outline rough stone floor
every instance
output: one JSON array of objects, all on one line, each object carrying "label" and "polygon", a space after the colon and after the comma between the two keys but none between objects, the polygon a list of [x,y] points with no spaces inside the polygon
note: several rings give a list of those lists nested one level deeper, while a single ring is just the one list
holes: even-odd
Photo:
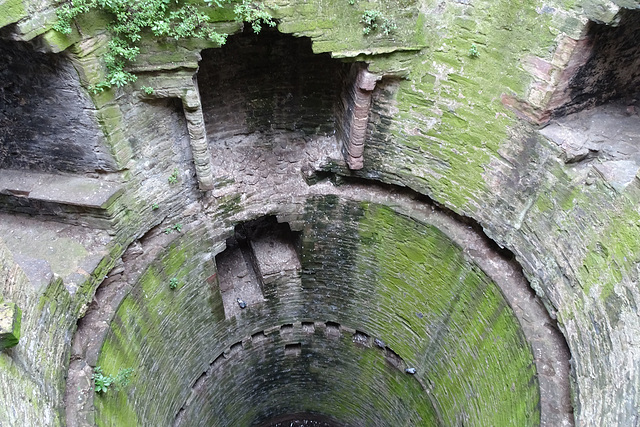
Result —
[{"label": "rough stone floor", "polygon": [[557,119],[540,131],[544,136],[558,145],[564,151],[564,159],[566,163],[591,163],[594,167],[614,188],[622,189],[631,183],[640,169],[640,129],[638,125],[639,116],[637,107],[626,102],[612,102]]}]

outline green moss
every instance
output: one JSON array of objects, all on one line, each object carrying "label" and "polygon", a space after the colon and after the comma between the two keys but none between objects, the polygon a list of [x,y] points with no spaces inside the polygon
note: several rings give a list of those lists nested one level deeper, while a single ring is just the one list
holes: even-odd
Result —
[{"label": "green moss", "polygon": [[[554,45],[554,35],[548,30],[551,17],[536,13],[537,2],[526,1],[515,8],[507,1],[495,1],[467,8],[450,2],[439,15],[425,16],[423,35],[429,48],[416,55],[410,64],[404,63],[403,68],[408,70],[408,80],[401,82],[393,103],[394,112],[390,128],[379,128],[367,142],[366,169],[393,171],[394,179],[412,187],[459,211],[473,211],[486,203],[485,197],[489,192],[484,176],[500,147],[508,141],[510,128],[518,120],[501,104],[501,96],[506,93],[524,96],[531,78],[519,65],[524,54],[547,56],[545,48]],[[480,58],[470,58],[467,53],[472,43],[479,47]],[[394,151],[388,149],[389,133]],[[438,74],[438,79],[434,81],[433,74]]]},{"label": "green moss", "polygon": [[[135,369],[129,386],[114,392],[109,391],[95,399],[97,425],[143,425],[149,418],[140,418],[141,406],[135,402],[141,395],[153,400],[160,389],[164,398],[178,405],[177,396],[187,390],[186,379],[177,377],[180,373],[171,367],[183,354],[182,344],[191,342],[193,337],[180,329],[193,323],[199,325],[217,323],[208,309],[208,304],[214,299],[217,307],[222,305],[218,294],[217,299],[209,296],[209,286],[204,279],[211,273],[205,269],[212,264],[202,262],[201,254],[210,248],[210,242],[198,234],[185,233],[179,236],[142,275],[136,285],[118,308],[116,315],[110,325],[110,330],[102,346],[98,362],[106,374],[114,374],[125,368]],[[183,285],[173,291],[168,284],[171,277],[178,277]],[[164,367],[162,372],[148,370],[151,361]],[[180,362],[188,365],[202,363],[199,359]],[[167,418],[163,418],[154,425],[163,425],[171,422]],[[200,296],[194,299],[192,292],[201,292]],[[153,414],[150,419],[157,419],[163,415]]]},{"label": "green moss", "polygon": [[536,199],[535,204],[535,206],[539,213],[544,213],[551,212],[554,210],[554,206],[553,201],[547,194],[542,194]]},{"label": "green moss", "polygon": [[23,0],[6,0],[2,2],[2,12],[0,15],[0,28],[18,21],[27,15],[26,10],[24,6]]},{"label": "green moss", "polygon": [[580,186],[576,186],[571,187],[569,191],[559,195],[560,206],[564,211],[568,211],[573,208],[575,199],[579,197],[581,190]]},{"label": "green moss", "polygon": [[17,345],[20,339],[22,313],[21,309],[14,303],[9,303],[5,302],[0,304],[0,350],[13,347]]},{"label": "green moss", "polygon": [[80,35],[75,29],[70,35],[65,35],[53,30],[49,30],[43,34],[41,38],[43,41],[49,48],[53,52],[62,52],[73,44],[79,41]]},{"label": "green moss", "polygon": [[[309,36],[314,40],[313,47],[315,53],[330,52],[338,56],[351,56],[355,53],[380,50],[401,50],[408,47],[413,48],[422,47],[423,38],[420,27],[415,26],[417,22],[422,22],[423,17],[419,18],[417,2],[413,0],[400,2],[385,0],[379,1],[374,4],[362,2],[351,5],[346,0],[319,0],[312,3],[299,3],[280,7],[274,15],[281,21],[278,26],[279,30],[285,33],[292,33],[305,36]],[[374,9],[386,17],[395,21],[398,27],[391,35],[375,34],[368,36],[364,34],[361,21],[364,11]]]},{"label": "green moss", "polygon": [[364,242],[359,251],[359,274],[364,274],[374,260],[377,267],[375,295],[376,305],[387,308],[387,317],[377,323],[389,346],[409,363],[415,363],[419,370],[434,387],[433,394],[444,423],[452,425],[463,423],[487,425],[537,425],[539,421],[539,394],[532,354],[516,319],[497,288],[476,268],[467,263],[458,248],[436,229],[403,217],[384,207],[371,206],[360,226]]}]

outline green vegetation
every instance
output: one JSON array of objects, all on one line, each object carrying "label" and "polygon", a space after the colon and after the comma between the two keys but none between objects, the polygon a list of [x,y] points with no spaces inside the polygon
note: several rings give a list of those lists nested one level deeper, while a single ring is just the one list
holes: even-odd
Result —
[{"label": "green vegetation", "polygon": [[363,33],[367,35],[374,32],[379,29],[383,34],[388,35],[394,31],[395,31],[397,27],[393,19],[386,17],[383,12],[376,10],[365,10],[362,16],[361,22],[364,24]]},{"label": "green vegetation", "polygon": [[[227,35],[218,33],[210,24],[210,17],[200,8],[192,4],[180,4],[179,0],[69,0],[61,4],[56,11],[58,21],[53,28],[64,35],[72,32],[72,24],[78,16],[92,11],[105,12],[112,17],[107,29],[111,32],[112,38],[108,44],[108,52],[103,56],[107,71],[106,79],[88,88],[96,94],[114,86],[120,87],[136,80],[136,76],[125,69],[128,64],[136,59],[140,51],[137,45],[145,32],[159,38],[172,38],[176,40],[191,38],[206,39],[220,45],[225,44]],[[236,20],[249,22],[256,33],[260,31],[261,25],[276,26],[265,5],[258,3],[253,3],[243,0],[242,4],[235,5]],[[232,0],[204,0],[209,7],[221,7]],[[141,89],[147,94],[152,94],[154,89],[147,87]]]},{"label": "green vegetation", "polygon": [[469,50],[469,56],[472,58],[478,58],[479,56],[479,52],[476,45],[474,44],[472,44]]},{"label": "green vegetation", "polygon": [[242,4],[239,4],[234,7],[234,14],[235,12],[237,22],[246,22],[251,23],[252,29],[256,34],[260,32],[263,25],[271,27],[275,27],[276,23],[273,19],[270,13],[264,4],[260,3],[255,3],[243,0]]},{"label": "green vegetation", "polygon": [[173,231],[181,232],[182,228],[182,224],[178,223],[174,225],[165,229],[165,234],[169,234]]},{"label": "green vegetation", "polygon": [[145,94],[150,95],[154,94],[155,92],[155,90],[151,87],[146,86],[142,86],[141,89]]},{"label": "green vegetation", "polygon": [[169,282],[169,288],[172,290],[176,289],[179,283],[178,279],[174,277],[175,278],[171,278]]},{"label": "green vegetation", "polygon": [[152,206],[152,210],[156,210],[159,209],[159,204],[157,203],[153,203]]},{"label": "green vegetation", "polygon": [[174,168],[172,173],[168,178],[169,185],[170,184],[174,184],[178,182],[179,176],[179,170],[176,168]]},{"label": "green vegetation", "polygon": [[115,377],[104,374],[100,366],[95,366],[92,378],[94,380],[95,388],[94,388],[96,393],[106,393],[113,384],[116,388],[128,386],[131,375],[133,372],[132,368],[121,369]]}]

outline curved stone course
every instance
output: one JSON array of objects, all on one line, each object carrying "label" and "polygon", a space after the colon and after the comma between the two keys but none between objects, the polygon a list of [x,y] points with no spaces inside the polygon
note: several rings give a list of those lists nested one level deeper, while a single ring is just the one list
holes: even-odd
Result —
[{"label": "curved stone course", "polygon": [[[129,294],[120,293],[118,298],[125,297],[112,320],[105,319],[111,325],[97,359],[93,362],[112,372],[116,372],[123,367],[134,367],[136,373],[132,389],[137,391],[131,396],[119,392],[96,397],[97,420],[119,420],[123,423],[169,422],[156,418],[163,412],[168,419],[176,418],[183,426],[196,422],[203,413],[216,413],[217,409],[207,406],[220,400],[212,397],[211,393],[218,393],[217,388],[209,389],[210,372],[218,363],[233,364],[229,355],[239,351],[248,350],[248,362],[237,363],[245,368],[235,367],[229,371],[237,374],[223,377],[234,390],[233,384],[260,382],[275,375],[284,382],[286,375],[277,375],[277,370],[284,367],[279,364],[281,359],[271,360],[271,356],[258,356],[250,352],[254,344],[270,338],[273,333],[279,333],[279,337],[291,337],[277,347],[280,355],[285,358],[294,355],[304,358],[308,348],[321,361],[326,350],[297,339],[300,335],[317,333],[320,327],[311,319],[327,316],[333,320],[323,325],[322,336],[327,339],[333,336],[340,341],[345,322],[339,319],[343,316],[350,318],[347,341],[352,346],[355,341],[374,349],[378,348],[377,341],[382,342],[384,356],[380,360],[383,366],[393,367],[399,374],[407,376],[420,384],[420,393],[426,393],[429,401],[433,403],[433,413],[428,416],[446,423],[453,422],[444,420],[442,413],[457,414],[448,416],[471,419],[475,416],[470,409],[461,409],[472,395],[464,398],[453,407],[447,407],[454,385],[437,378],[438,369],[449,370],[452,366],[444,362],[455,358],[448,348],[455,342],[461,342],[459,337],[447,342],[445,337],[467,328],[458,323],[453,330],[453,322],[460,323],[464,318],[452,320],[450,314],[440,320],[433,316],[433,309],[444,303],[444,307],[450,307],[451,302],[447,303],[427,298],[423,304],[431,300],[426,306],[408,307],[402,300],[412,301],[412,297],[406,295],[410,288],[401,289],[407,285],[394,284],[389,289],[391,300],[385,303],[385,294],[375,297],[376,292],[366,291],[366,283],[382,285],[371,268],[365,266],[378,256],[389,256],[399,259],[414,252],[395,252],[402,249],[389,246],[390,253],[359,253],[352,244],[367,238],[369,226],[362,214],[367,211],[374,219],[375,228],[381,231],[385,229],[394,230],[392,224],[383,226],[378,217],[390,220],[394,218],[402,224],[413,223],[415,228],[408,228],[405,239],[419,238],[426,230],[437,230],[416,222],[372,202],[381,197],[389,201],[386,190],[367,187],[347,186],[338,188],[325,184],[319,184],[310,188],[316,191],[336,193],[309,198],[307,205],[308,215],[281,212],[279,216],[286,216],[296,223],[295,216],[301,219],[305,218],[301,251],[302,273],[292,270],[264,286],[265,301],[251,304],[232,318],[225,320],[221,294],[216,285],[217,279],[211,253],[198,254],[199,248],[224,247],[201,239],[202,235],[193,230],[203,230],[201,221],[186,226],[187,234],[175,237],[167,249],[163,249],[172,238],[163,233],[145,239],[141,248],[135,251],[148,258],[140,265],[151,265],[143,272],[139,272],[131,279],[134,286]],[[511,299],[519,302],[518,313],[525,313],[530,324],[531,316],[545,315],[538,304],[538,312],[531,311],[531,305],[535,306],[535,300],[526,290],[526,282],[518,278],[518,273],[483,243],[472,230],[447,219],[445,215],[420,202],[408,198],[401,192],[397,192],[393,200],[397,210],[414,217],[420,217],[422,221],[440,222],[440,226],[464,245],[469,245],[469,252],[480,259],[482,254],[491,259],[494,266],[493,273],[500,277],[499,283],[511,283],[514,288],[522,287],[525,291],[524,296],[506,288],[502,291],[512,294]],[[566,354],[553,347],[554,342],[545,341],[544,336],[554,332],[543,326],[542,320],[540,332],[529,332],[538,354],[544,351],[545,357],[536,357],[535,363],[547,371],[536,377],[552,383],[550,390],[559,386],[553,399],[547,399],[547,392],[541,402],[546,422],[552,423],[567,418],[566,407],[568,403],[567,359],[561,360]],[[518,358],[487,359],[485,368],[477,373],[482,376],[470,380],[471,370],[462,375],[461,367],[467,362],[454,362],[456,378],[467,377],[462,383],[474,390],[486,375],[486,369],[494,369],[502,375],[509,372],[529,373],[526,380],[511,381],[506,390],[511,398],[518,395],[518,388],[510,389],[520,383],[526,390],[530,381],[535,378],[534,357],[523,335],[511,346],[505,347],[496,353],[502,353],[520,348],[524,356],[526,370],[517,369],[513,372],[506,368],[491,368],[491,363],[500,366],[508,360],[512,363],[521,363]],[[471,313],[488,311],[482,323],[505,322],[500,336],[505,337],[520,329],[519,323],[509,310],[500,314],[504,308],[492,313],[491,305],[502,299],[502,293],[496,288],[488,294],[484,291],[482,298],[473,303],[469,301],[464,304],[455,303]],[[466,267],[452,271],[459,286],[478,286],[484,279],[477,280],[484,274],[478,269]],[[345,420],[338,414],[324,411],[319,407],[297,407],[278,410],[272,409],[252,421],[264,420],[290,412],[308,412],[321,413],[338,420]],[[262,360],[264,364],[275,363],[275,373],[268,370],[247,379],[241,376],[242,368],[249,372],[254,372],[252,365],[257,360]],[[219,348],[219,344],[229,341],[233,335],[241,339],[234,344],[228,344],[226,349],[219,349],[217,353],[229,356],[216,357],[206,356],[216,351],[203,352],[205,347]],[[416,287],[418,301],[425,297],[421,292],[431,292],[423,280],[417,280]],[[156,409],[139,410],[146,405],[144,396],[148,393],[155,394],[161,391],[163,399],[155,398],[147,402]],[[412,276],[428,274],[428,270],[416,270],[413,274],[409,263],[404,274],[405,280],[413,281]],[[530,423],[539,418],[537,404],[529,409],[523,408]],[[245,337],[236,333],[254,329],[259,324],[273,325]],[[243,392],[241,400],[251,407],[255,407],[254,395]],[[181,283],[175,291],[169,290],[168,279],[173,276],[178,277]],[[349,352],[341,358],[351,360],[352,364],[364,359]],[[245,423],[239,419],[224,417],[234,417],[234,410],[222,417],[230,423]],[[365,369],[358,364],[339,372],[345,376],[349,370]],[[403,370],[414,366],[418,372],[414,376],[408,375]],[[127,257],[132,267],[125,266],[124,270],[135,269],[136,259]],[[441,356],[424,356],[435,351],[448,351]],[[191,377],[191,381],[178,380],[178,372],[184,372],[179,376]],[[355,203],[347,200],[357,194],[361,201]],[[174,367],[165,371],[161,368],[167,361]],[[67,389],[71,394],[66,401],[74,401],[74,389]],[[207,400],[194,390],[206,390]],[[483,393],[500,393],[491,386]],[[479,337],[491,330],[481,326]],[[536,380],[532,392],[540,397]],[[486,309],[475,304],[486,299]],[[229,233],[214,233],[218,240]],[[418,324],[429,325],[426,331],[421,331]],[[205,329],[192,327],[207,324],[212,326]],[[550,367],[558,369],[558,374],[551,375]],[[331,269],[320,268],[327,263],[332,264]],[[358,387],[358,380],[354,379],[351,387]],[[455,243],[450,249],[452,254],[457,251]],[[503,402],[503,397],[490,404],[492,408],[498,401]],[[194,399],[199,399],[197,406],[191,406]],[[353,260],[361,257],[365,265]],[[331,213],[336,209],[341,209],[342,214]],[[388,376],[387,368],[382,368],[382,373]],[[183,384],[184,389],[176,388],[176,384]],[[375,298],[379,301],[373,304],[369,298]],[[128,411],[122,411],[122,405],[127,405]],[[328,259],[318,258],[322,252]],[[104,324],[103,320],[95,320],[96,324]],[[247,390],[255,390],[254,386],[246,386]],[[445,310],[451,313],[451,309],[442,308],[435,311]],[[397,301],[392,295],[402,295]],[[510,419],[515,412],[508,410]],[[90,311],[85,318],[92,319]],[[286,319],[292,319],[291,323],[281,321]],[[87,321],[82,327],[91,327]],[[563,399],[559,402],[554,399],[559,396]],[[92,344],[99,347],[100,340]],[[202,264],[203,255],[208,261]],[[181,362],[169,362],[173,358]],[[300,378],[300,386],[306,383]],[[336,349],[338,355],[344,350]],[[370,336],[379,336],[376,341]],[[479,394],[474,399],[483,399]],[[307,248],[310,243],[315,249]],[[505,270],[510,272],[501,277]],[[324,387],[332,388],[326,382]],[[331,261],[336,255],[340,258]],[[304,392],[297,390],[296,395]],[[329,217],[334,219],[326,223]],[[363,227],[359,233],[357,227]],[[361,283],[357,287],[352,283]],[[180,306],[174,305],[180,300]],[[312,229],[310,224],[317,224]],[[228,325],[235,325],[231,330]],[[299,318],[308,319],[301,322]],[[394,392],[388,390],[392,397]],[[339,219],[344,218],[342,225]],[[193,320],[202,317],[201,321]],[[521,397],[520,402],[527,400]],[[185,372],[193,372],[185,376]],[[193,388],[193,392],[185,393]],[[429,345],[429,340],[435,340]],[[160,378],[166,378],[159,383]],[[467,281],[468,285],[461,285]],[[138,338],[133,338],[142,333]],[[172,407],[173,411],[167,412]]]},{"label": "curved stone course", "polygon": [[[638,0],[534,1],[423,1],[276,0],[267,4],[278,25],[257,35],[234,19],[233,4],[218,8],[199,3],[218,31],[231,33],[227,47],[196,39],[176,41],[144,35],[137,60],[126,66],[138,75],[136,83],[96,93],[90,89],[105,78],[104,56],[111,38],[107,15],[92,12],[79,17],[68,37],[52,30],[59,2],[0,1],[0,151],[0,304],[15,303],[22,312],[19,343],[0,351],[0,426],[277,425],[310,421],[338,425],[459,425],[628,426],[640,420],[640,331],[638,276],[640,261],[640,186],[635,122],[640,108]],[[94,367],[111,376],[132,368],[131,384],[95,394]]]}]

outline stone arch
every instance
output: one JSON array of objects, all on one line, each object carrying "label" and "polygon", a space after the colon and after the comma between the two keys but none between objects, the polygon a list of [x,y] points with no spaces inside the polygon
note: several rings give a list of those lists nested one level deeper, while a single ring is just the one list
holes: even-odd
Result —
[{"label": "stone arch", "polygon": [[[213,254],[223,252],[225,239],[234,233],[231,229],[202,232],[201,225],[172,242],[160,234],[162,251],[142,249],[153,255],[144,262],[145,270],[107,321],[104,341],[95,342],[95,363],[113,372],[121,367],[135,367],[137,373],[129,389],[96,398],[96,419],[109,422],[193,425],[205,419],[225,425],[260,423],[295,413],[321,415],[343,424],[396,423],[398,415],[412,426],[419,422],[453,424],[493,421],[557,425],[570,419],[567,352],[559,333],[545,326],[546,313],[529,291],[525,280],[469,228],[414,201],[405,200],[394,210],[345,190],[343,194],[321,194],[307,198],[304,209],[276,213],[302,232],[301,271],[264,289],[264,299],[229,317],[225,315]],[[359,403],[339,413],[328,410],[336,400],[357,398]],[[266,398],[261,391],[265,381],[279,399]],[[177,277],[181,284],[173,291],[167,284],[170,277]],[[524,324],[525,317],[536,319],[537,331]],[[417,394],[403,395],[402,390],[414,383]],[[404,368],[417,368],[415,376],[404,372]],[[308,369],[300,367],[315,360],[316,366]],[[372,407],[365,401],[383,399]],[[432,402],[428,410],[420,400]],[[485,257],[491,260],[480,268]],[[280,405],[298,399],[296,404]]]}]

